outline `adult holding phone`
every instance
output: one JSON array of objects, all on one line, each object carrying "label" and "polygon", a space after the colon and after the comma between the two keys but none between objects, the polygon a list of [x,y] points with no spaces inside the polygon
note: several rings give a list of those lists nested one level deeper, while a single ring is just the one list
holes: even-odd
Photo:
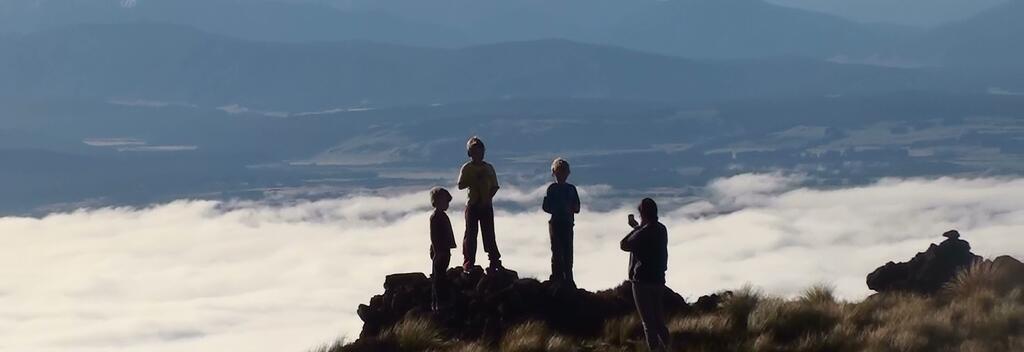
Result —
[{"label": "adult holding phone", "polygon": [[665,275],[667,268],[668,251],[667,246],[667,229],[659,222],[657,205],[652,198],[644,198],[638,208],[641,219],[639,223],[631,213],[626,221],[633,230],[620,241],[620,249],[630,253],[629,266],[629,273],[635,304],[643,326],[648,346],[651,351],[668,351],[671,343],[665,320],[664,309]]}]

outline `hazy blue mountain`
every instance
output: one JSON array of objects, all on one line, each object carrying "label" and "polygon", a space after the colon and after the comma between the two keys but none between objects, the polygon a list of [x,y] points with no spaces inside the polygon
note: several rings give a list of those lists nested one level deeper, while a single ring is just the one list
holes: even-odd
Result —
[{"label": "hazy blue mountain", "polygon": [[1024,1],[1012,0],[970,19],[936,28],[918,41],[908,46],[914,50],[916,55],[941,64],[993,69],[1024,68],[1024,45],[1021,45],[1024,34]]},{"label": "hazy blue mountain", "polygon": [[536,0],[506,1],[445,0],[433,1],[401,0],[354,0],[342,2],[347,9],[381,11],[418,21],[431,22],[454,28],[465,28],[488,38],[480,37],[481,41],[508,40],[557,37],[612,45],[695,58],[727,58],[796,55],[825,58],[843,54],[861,54],[870,51],[872,47],[888,40],[889,36],[878,35],[872,30],[839,17],[770,4],[761,0],[675,0],[663,1],[575,0],[553,1]]},{"label": "hazy blue mountain", "polygon": [[[754,58],[798,56],[816,59],[835,59],[882,65],[1011,65],[1020,60],[1009,42],[1019,37],[1022,14],[1020,1],[992,0],[970,4],[942,2],[932,5],[915,0],[903,0],[902,7],[922,9],[913,13],[922,14],[947,8],[984,10],[985,6],[997,6],[971,18],[967,10],[959,12],[964,20],[928,30],[875,23],[861,23],[830,14],[802,9],[812,6],[791,1],[785,4],[802,8],[778,5],[779,0],[633,0],[511,0],[347,0],[343,1],[219,0],[7,0],[0,2],[0,32],[30,33],[75,24],[132,23],[166,23],[193,27],[207,32],[250,40],[302,43],[359,40],[415,46],[452,48],[501,42],[563,39],[697,59]],[[833,13],[845,11],[878,11],[895,3],[834,1],[817,4]]]},{"label": "hazy blue mountain", "polygon": [[1009,0],[767,0],[772,3],[827,13],[858,21],[884,23],[909,26],[930,27],[967,19],[995,6],[1004,3]]},{"label": "hazy blue mountain", "polygon": [[441,103],[508,98],[606,98],[660,101],[689,101],[855,94],[913,90],[958,90],[981,91],[985,85],[950,81],[935,72],[828,63],[795,59],[750,60],[715,62],[689,60],[610,47],[555,40],[516,42],[452,49],[435,49],[357,42],[291,44],[243,41],[170,25],[133,24],[129,25],[86,25],[3,39],[0,49],[0,96],[84,98],[89,99],[142,99],[216,106],[236,104],[264,110],[297,112],[342,107]]},{"label": "hazy blue mountain", "polygon": [[358,0],[335,2],[336,7],[320,3],[249,0],[135,0],[130,7],[120,0],[6,0],[0,13],[0,31],[29,32],[72,24],[93,23],[158,22],[191,26],[205,31],[247,39],[296,42],[348,40],[353,39],[425,46],[458,46],[499,42],[547,39],[564,39],[610,45],[693,58],[742,58],[796,55],[826,59],[838,55],[870,55],[876,47],[893,39],[895,28],[887,28],[882,32],[835,16],[770,4],[760,0],[673,0],[669,1],[573,0],[550,1],[538,0],[497,1],[493,0]]},{"label": "hazy blue mountain", "polygon": [[733,57],[798,55],[807,57],[828,58],[839,55],[861,55],[868,54],[891,37],[876,34],[873,30],[837,17],[773,5],[759,0],[684,0],[680,1],[653,2],[653,6],[625,18],[608,33],[612,43],[633,43],[630,47],[668,52],[689,57]]},{"label": "hazy blue mountain", "polygon": [[135,22],[158,22],[190,26],[206,31],[240,38],[267,41],[333,41],[354,39],[418,45],[441,46],[468,43],[460,32],[434,25],[414,22],[380,12],[347,12],[325,4],[315,2],[248,0],[139,0],[128,2],[124,0],[2,0],[0,4],[0,31],[15,32],[32,32],[79,24],[101,24]]}]

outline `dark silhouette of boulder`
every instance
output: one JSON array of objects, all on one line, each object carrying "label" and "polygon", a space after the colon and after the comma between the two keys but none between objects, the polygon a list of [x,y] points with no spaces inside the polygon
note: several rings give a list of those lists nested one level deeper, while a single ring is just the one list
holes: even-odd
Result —
[{"label": "dark silhouette of boulder", "polygon": [[929,294],[934,293],[942,288],[956,276],[956,274],[982,258],[972,253],[969,243],[961,239],[959,232],[953,230],[943,234],[947,239],[937,245],[933,244],[924,252],[918,253],[910,261],[898,263],[890,262],[879,268],[867,276],[867,284],[870,289],[880,292],[902,291]]},{"label": "dark silhouette of boulder", "polygon": [[1024,281],[1024,263],[1010,256],[1001,256],[996,258],[992,261],[995,268],[1002,276],[1010,278],[1014,278],[1020,281]]},{"label": "dark silhouette of boulder", "polygon": [[414,287],[428,280],[427,276],[422,273],[408,273],[406,274],[394,274],[386,276],[384,286],[385,290],[397,289],[407,287]]},{"label": "dark silhouette of boulder", "polygon": [[1000,256],[991,261],[986,261],[994,271],[997,282],[996,286],[1004,290],[1009,290],[1015,288],[1024,288],[1024,263],[1010,256]]},{"label": "dark silhouette of boulder", "polygon": [[[360,305],[357,312],[364,323],[360,336],[361,340],[377,336],[384,330],[407,317],[413,316],[430,318],[442,328],[446,338],[470,340],[480,339],[494,340],[510,328],[527,321],[542,321],[558,333],[581,338],[599,336],[607,320],[635,313],[630,284],[628,281],[615,288],[597,292],[592,292],[553,282],[519,277],[515,271],[504,269],[487,272],[477,267],[464,274],[461,268],[449,269],[447,276],[451,283],[451,301],[446,308],[438,312],[430,311],[431,284],[426,275],[419,273],[389,275],[385,280],[385,293],[372,297],[369,304]],[[689,313],[692,309],[681,296],[668,289],[664,297],[666,313],[670,315]]]},{"label": "dark silhouette of boulder", "polygon": [[698,312],[705,313],[716,311],[721,307],[721,304],[733,294],[731,291],[725,291],[723,292],[699,297],[697,301],[693,304],[693,308]]}]

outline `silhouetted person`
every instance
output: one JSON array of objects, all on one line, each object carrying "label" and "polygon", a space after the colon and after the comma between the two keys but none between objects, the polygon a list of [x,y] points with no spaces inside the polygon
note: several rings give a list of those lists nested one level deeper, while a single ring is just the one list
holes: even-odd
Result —
[{"label": "silhouetted person", "polygon": [[570,174],[570,167],[568,162],[559,158],[553,161],[551,169],[555,182],[548,186],[542,205],[543,210],[551,215],[549,222],[549,232],[551,243],[552,257],[551,261],[552,272],[550,280],[554,282],[563,282],[575,288],[572,269],[573,265],[574,214],[580,213],[580,202],[577,190],[574,185],[567,183],[567,179]]},{"label": "silhouetted person", "polygon": [[458,189],[469,189],[468,198],[465,211],[466,228],[463,243],[463,250],[464,258],[463,269],[467,272],[475,265],[476,257],[478,228],[482,233],[483,245],[489,259],[489,268],[496,269],[501,268],[500,254],[496,244],[494,226],[494,215],[492,201],[499,188],[495,170],[492,165],[484,161],[485,149],[484,143],[477,137],[472,137],[467,142],[467,154],[471,160],[463,165],[458,182]]},{"label": "silhouetted person", "polygon": [[620,241],[621,249],[630,253],[629,276],[638,313],[642,322],[648,346],[651,351],[668,351],[670,343],[670,337],[665,320],[664,311],[665,273],[667,269],[667,229],[658,220],[657,204],[651,198],[644,198],[638,208],[642,220],[638,224],[631,213],[627,222],[634,229]]},{"label": "silhouetted person", "polygon": [[430,217],[430,255],[432,262],[432,309],[436,311],[447,305],[449,300],[448,293],[447,270],[450,264],[451,254],[451,249],[456,248],[456,244],[450,220],[446,213],[452,199],[451,194],[445,189],[438,186],[430,190],[431,204],[434,210]]}]

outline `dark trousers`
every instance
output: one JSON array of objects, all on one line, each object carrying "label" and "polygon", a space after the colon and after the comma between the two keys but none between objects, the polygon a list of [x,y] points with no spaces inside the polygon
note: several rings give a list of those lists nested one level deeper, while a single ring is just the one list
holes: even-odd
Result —
[{"label": "dark trousers", "polygon": [[670,335],[666,325],[664,313],[664,292],[665,288],[664,284],[653,284],[634,281],[632,283],[632,289],[637,310],[641,320],[646,338],[647,344],[651,351],[668,351],[670,343]]},{"label": "dark trousers", "polygon": [[551,221],[549,224],[549,232],[551,244],[552,259],[551,260],[551,276],[549,280],[570,283],[574,283],[573,274],[573,239],[574,235],[572,223],[567,221]]},{"label": "dark trousers", "polygon": [[466,207],[465,213],[466,225],[465,235],[463,240],[464,270],[468,270],[474,266],[476,262],[477,242],[477,236],[478,232],[482,232],[482,237],[484,249],[487,252],[491,267],[498,267],[501,265],[500,258],[501,256],[496,244],[494,226],[494,217],[493,206],[489,205],[472,205]]},{"label": "dark trousers", "polygon": [[431,276],[432,282],[432,307],[436,308],[447,302],[449,289],[448,290],[447,270],[450,264],[451,254],[449,249],[445,249],[439,251],[431,250],[432,268],[432,272]]}]

